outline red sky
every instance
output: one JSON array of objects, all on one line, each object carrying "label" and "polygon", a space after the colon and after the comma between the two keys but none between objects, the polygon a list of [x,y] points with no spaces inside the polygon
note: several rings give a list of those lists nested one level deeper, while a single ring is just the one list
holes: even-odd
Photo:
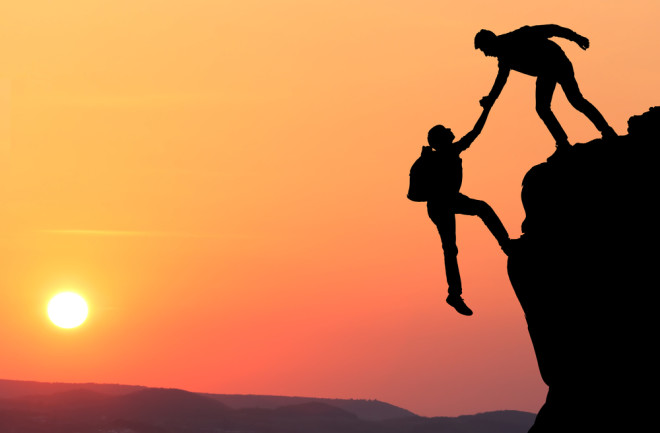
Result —
[{"label": "red sky", "polygon": [[[480,113],[479,99],[489,92],[498,66],[473,48],[473,35],[483,27],[500,34],[527,24],[557,23],[592,39],[587,52],[567,41],[558,41],[572,60],[581,89],[619,133],[625,133],[627,118],[660,103],[658,52],[660,5],[657,1],[555,1],[552,5],[523,1],[484,2],[299,0],[187,1],[117,0],[112,2],[27,0],[0,5],[0,257],[2,378],[47,381],[105,382],[181,388],[193,391],[380,399],[424,415],[454,415],[501,409],[538,410],[545,396],[523,316],[506,275],[506,258],[476,217],[458,217],[458,242],[465,297],[476,315],[462,318],[445,304],[446,288],[439,238],[422,205],[406,200],[408,172],[431,126],[442,122],[459,136],[469,131]],[[513,72],[480,137],[463,156],[465,177],[462,192],[490,203],[515,238],[524,216],[519,196],[523,174],[554,151],[553,140],[534,111],[534,79]],[[68,288],[86,297],[91,313],[83,327],[60,330],[49,322],[45,307],[51,296]],[[558,88],[552,107],[574,143],[599,136],[583,115],[571,108]]]}]

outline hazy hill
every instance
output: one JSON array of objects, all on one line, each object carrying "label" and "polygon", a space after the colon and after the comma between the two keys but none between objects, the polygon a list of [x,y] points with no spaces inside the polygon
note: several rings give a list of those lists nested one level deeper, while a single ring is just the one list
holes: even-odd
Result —
[{"label": "hazy hill", "polygon": [[109,395],[84,389],[71,390],[47,395],[36,395],[0,400],[0,409],[16,413],[38,414],[37,418],[43,418],[53,421],[65,421],[73,425],[79,424],[92,426],[110,421],[125,421],[136,422],[146,426],[175,427],[203,427],[209,425],[232,425],[229,420],[231,410],[216,400],[197,394],[175,389],[157,389],[145,388],[122,395]]},{"label": "hazy hill", "polygon": [[[219,400],[231,401],[233,396],[221,396],[193,393],[181,390],[107,385],[109,393],[103,393],[104,385],[90,384],[75,385],[71,384],[41,384],[34,382],[0,381],[0,433],[256,433],[439,433],[493,433],[497,432],[518,433],[526,432],[533,421],[535,414],[513,411],[504,411],[450,418],[446,417],[429,418],[417,416],[403,409],[378,401],[298,398],[269,396],[241,396],[235,400],[243,407],[233,408]],[[269,405],[272,407],[249,407],[250,401]],[[390,418],[374,419],[374,415],[390,414]],[[294,404],[276,405],[286,401]]]},{"label": "hazy hill", "polygon": [[387,403],[376,400],[332,399],[302,397],[294,397],[247,395],[207,394],[209,396],[223,403],[229,407],[236,409],[247,408],[255,408],[274,409],[282,407],[302,404],[307,403],[321,403],[348,411],[357,415],[362,419],[367,420],[385,420],[416,415],[409,411]]},{"label": "hazy hill", "polygon": [[[300,405],[306,403],[321,403],[350,412],[365,420],[384,420],[416,415],[409,411],[387,403],[374,400],[332,399],[305,397],[270,396],[256,395],[237,395],[200,393],[199,395],[211,398],[232,409],[260,408],[265,409],[275,409],[287,406]],[[10,398],[49,395],[69,391],[86,390],[105,395],[123,395],[142,390],[149,390],[145,387],[125,385],[85,383],[81,384],[2,380],[0,378],[0,398]]]},{"label": "hazy hill", "polygon": [[108,395],[121,395],[142,389],[146,389],[145,387],[139,386],[112,384],[82,383],[83,384],[67,383],[54,383],[30,381],[6,380],[0,379],[0,398],[8,398],[21,397],[33,395],[45,395],[74,390],[84,389],[97,392]]}]

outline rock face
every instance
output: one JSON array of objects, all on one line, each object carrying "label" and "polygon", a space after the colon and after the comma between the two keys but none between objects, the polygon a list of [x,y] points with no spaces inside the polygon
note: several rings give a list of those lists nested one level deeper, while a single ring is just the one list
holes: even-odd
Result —
[{"label": "rock face", "polygon": [[508,263],[509,278],[525,314],[542,378],[549,387],[547,399],[530,432],[646,431],[654,423],[654,396],[658,383],[656,369],[657,355],[653,354],[658,341],[655,296],[659,286],[656,273],[658,253],[657,219],[660,130],[660,107],[654,107],[642,115],[630,117],[628,135],[609,140],[598,140],[576,145],[568,151],[532,168],[523,179],[522,198],[526,216],[522,226],[523,235],[516,241]]}]

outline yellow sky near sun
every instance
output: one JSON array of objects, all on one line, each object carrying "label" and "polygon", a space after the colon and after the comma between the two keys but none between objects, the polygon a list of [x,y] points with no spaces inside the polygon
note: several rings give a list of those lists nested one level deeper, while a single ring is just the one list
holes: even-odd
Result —
[{"label": "yellow sky near sun", "polygon": [[[422,206],[406,201],[408,171],[432,125],[443,122],[459,136],[470,129],[480,114],[478,100],[489,91],[496,73],[496,62],[473,49],[473,35],[483,27],[501,34],[526,24],[558,23],[592,39],[587,52],[567,41],[558,41],[572,60],[582,90],[621,134],[629,117],[659,103],[658,52],[660,5],[657,1],[454,2],[412,0],[150,1],[25,1],[0,4],[0,283],[5,295],[0,314],[7,321],[0,338],[15,353],[0,364],[8,379],[123,382],[215,392],[258,393],[382,399],[426,415],[456,414],[496,409],[535,410],[544,396],[522,315],[505,276],[505,259],[479,221],[459,217],[460,262],[466,291],[477,313],[468,323],[445,307],[440,241]],[[489,201],[514,236],[519,234],[523,213],[519,198],[521,176],[553,151],[552,139],[534,111],[534,79],[513,72],[480,137],[464,155],[464,193]],[[55,290],[77,287],[90,302],[90,318],[76,335],[47,328],[43,307]],[[587,141],[598,134],[585,118],[571,108],[558,88],[552,106],[573,141]]]}]

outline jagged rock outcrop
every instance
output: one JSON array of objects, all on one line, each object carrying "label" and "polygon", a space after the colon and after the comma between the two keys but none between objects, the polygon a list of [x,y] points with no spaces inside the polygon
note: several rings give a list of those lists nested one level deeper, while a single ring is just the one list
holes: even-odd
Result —
[{"label": "jagged rock outcrop", "polygon": [[530,432],[539,433],[554,432],[627,431],[647,430],[655,411],[648,393],[654,393],[657,382],[655,348],[658,328],[655,316],[656,260],[658,256],[657,213],[659,163],[657,158],[660,141],[660,107],[654,107],[642,115],[630,117],[627,135],[609,140],[599,139],[575,145],[572,149],[530,169],[523,181],[522,198],[526,216],[522,226],[523,235],[516,241],[508,262],[510,280],[525,314],[542,378],[549,387],[547,399]]}]

